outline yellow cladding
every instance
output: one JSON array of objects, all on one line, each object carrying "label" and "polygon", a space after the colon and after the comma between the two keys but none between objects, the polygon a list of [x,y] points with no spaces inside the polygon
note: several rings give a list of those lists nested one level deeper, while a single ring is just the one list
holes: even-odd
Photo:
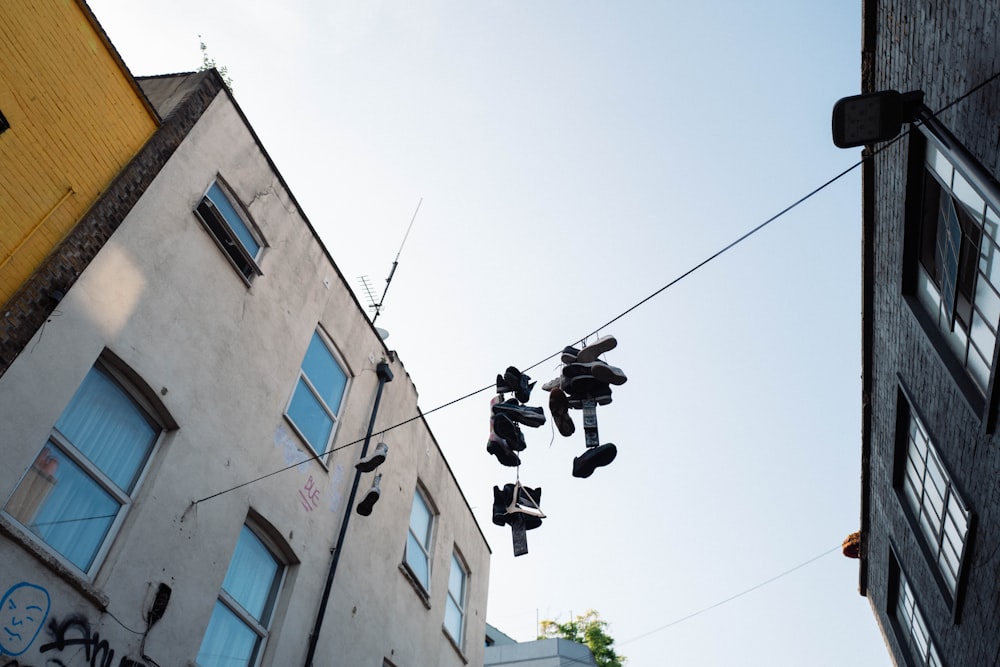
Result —
[{"label": "yellow cladding", "polygon": [[157,128],[157,120],[109,44],[92,23],[80,0],[0,0],[0,111],[11,127],[0,135],[0,305],[6,302],[65,236]]}]

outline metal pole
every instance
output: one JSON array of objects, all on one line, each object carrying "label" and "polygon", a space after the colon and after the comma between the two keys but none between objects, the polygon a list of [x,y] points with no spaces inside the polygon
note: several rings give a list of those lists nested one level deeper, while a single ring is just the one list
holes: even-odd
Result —
[{"label": "metal pole", "polygon": [[[308,650],[305,662],[305,667],[312,667],[314,655],[336,572],[360,481],[361,471],[357,470],[355,476],[333,555],[331,566],[327,578],[313,630],[310,636]],[[392,381],[393,375],[387,363],[383,361],[379,363],[376,370],[379,382],[372,412],[361,455],[362,459],[366,456],[373,430],[383,390],[385,383]]]}]

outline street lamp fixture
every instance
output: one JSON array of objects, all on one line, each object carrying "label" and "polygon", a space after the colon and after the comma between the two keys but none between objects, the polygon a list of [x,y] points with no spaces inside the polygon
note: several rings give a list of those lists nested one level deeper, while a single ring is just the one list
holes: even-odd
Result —
[{"label": "street lamp fixture", "polygon": [[888,141],[898,136],[903,123],[915,121],[923,108],[923,92],[918,90],[904,93],[889,90],[841,98],[834,106],[832,116],[832,131],[834,144],[840,148],[849,148]]}]

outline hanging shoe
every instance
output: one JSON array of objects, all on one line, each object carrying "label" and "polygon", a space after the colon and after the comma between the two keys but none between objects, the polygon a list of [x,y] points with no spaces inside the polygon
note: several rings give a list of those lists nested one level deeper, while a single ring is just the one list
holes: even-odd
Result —
[{"label": "hanging shoe", "polygon": [[551,389],[549,403],[550,413],[560,434],[567,438],[575,432],[575,426],[568,412],[569,406],[569,401],[565,393],[559,388]]},{"label": "hanging shoe", "polygon": [[608,335],[597,338],[594,342],[584,346],[576,356],[576,362],[583,363],[594,361],[603,353],[615,348],[617,345],[616,337]]},{"label": "hanging shoe", "polygon": [[530,377],[522,373],[512,366],[510,366],[503,375],[503,379],[508,387],[513,390],[516,398],[522,403],[527,403],[530,398],[530,393],[536,383],[529,383]]},{"label": "hanging shoe", "polygon": [[376,447],[375,451],[367,457],[356,463],[356,469],[366,473],[375,470],[386,458],[388,449],[386,443],[380,441]]},{"label": "hanging shoe", "polygon": [[522,451],[526,449],[526,445],[523,434],[518,426],[505,414],[496,414],[493,419],[493,431],[494,435],[503,440],[510,449],[516,452]]},{"label": "hanging shoe", "polygon": [[516,467],[520,465],[520,460],[518,456],[503,440],[491,438],[488,442],[487,447],[487,452],[492,455],[496,456],[499,462],[503,465],[509,467]]},{"label": "hanging shoe", "polygon": [[600,405],[609,404],[612,400],[612,392],[608,383],[599,381],[591,376],[579,375],[565,382],[565,390],[569,399],[569,408],[580,408],[583,401],[589,398],[594,400]]},{"label": "hanging shoe", "polygon": [[574,458],[573,465],[572,476],[580,478],[586,478],[590,476],[596,468],[608,465],[616,458],[617,450],[614,444],[607,443],[596,447],[589,448],[581,455]]},{"label": "hanging shoe", "polygon": [[562,363],[567,364],[572,363],[577,360],[577,357],[581,351],[577,348],[572,346],[568,346],[564,348],[561,354],[561,359]]},{"label": "hanging shoe", "polygon": [[358,514],[368,517],[371,513],[374,505],[378,500],[380,496],[380,490],[379,486],[382,475],[378,473],[374,479],[373,485],[367,492],[362,500],[357,507]]},{"label": "hanging shoe", "polygon": [[513,502],[514,488],[514,484],[505,484],[502,490],[497,486],[493,487],[494,500],[493,507],[493,516],[492,520],[495,525],[502,526],[507,525],[507,509]]},{"label": "hanging shoe", "polygon": [[498,415],[502,414],[506,415],[513,421],[534,428],[538,427],[544,424],[546,420],[542,407],[532,407],[524,405],[520,405],[514,398],[507,401],[498,403],[492,406],[493,415]]},{"label": "hanging shoe", "polygon": [[496,393],[501,394],[511,393],[514,389],[509,385],[508,385],[505,379],[501,374],[497,374],[496,385]]},{"label": "hanging shoe", "polygon": [[602,361],[598,360],[590,362],[576,362],[565,366],[562,371],[564,377],[570,380],[577,377],[591,377],[599,381],[610,384],[619,385],[623,384],[628,380],[625,374],[620,368],[612,366]]},{"label": "hanging shoe", "polygon": [[555,388],[563,389],[565,384],[567,381],[565,377],[561,373],[560,375],[548,381],[541,386],[542,390],[548,392]]}]

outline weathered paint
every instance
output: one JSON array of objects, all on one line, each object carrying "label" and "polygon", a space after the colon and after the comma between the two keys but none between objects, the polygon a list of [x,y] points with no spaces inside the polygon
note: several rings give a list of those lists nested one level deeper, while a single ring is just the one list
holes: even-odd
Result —
[{"label": "weathered paint", "polygon": [[156,129],[158,120],[86,8],[75,0],[32,2],[28,0],[6,0],[0,4],[0,111],[11,127],[0,135],[0,161],[4,172],[0,182],[0,304],[6,303],[93,203]]}]

